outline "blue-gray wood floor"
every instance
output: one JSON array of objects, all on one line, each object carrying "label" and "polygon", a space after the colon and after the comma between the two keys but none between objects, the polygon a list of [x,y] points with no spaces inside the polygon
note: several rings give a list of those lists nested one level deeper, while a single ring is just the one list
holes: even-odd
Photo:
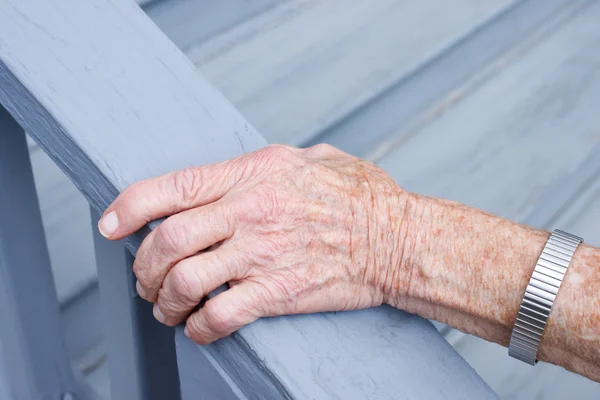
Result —
[{"label": "blue-gray wood floor", "polygon": [[[213,3],[191,0],[160,0],[143,4],[144,10],[207,76],[271,142],[303,145],[324,141],[380,164],[407,190],[457,200],[507,217],[547,229],[562,227],[600,246],[600,116],[600,1],[540,0],[457,0],[452,2],[385,0],[370,1],[322,0],[225,0]],[[68,340],[75,364],[86,373],[89,381],[107,399],[108,385],[103,354],[90,223],[87,204],[49,159],[32,143],[31,154],[58,292],[62,303]],[[503,399],[600,399],[600,385],[544,363],[534,369],[509,359],[505,349],[439,325],[440,331]]]}]

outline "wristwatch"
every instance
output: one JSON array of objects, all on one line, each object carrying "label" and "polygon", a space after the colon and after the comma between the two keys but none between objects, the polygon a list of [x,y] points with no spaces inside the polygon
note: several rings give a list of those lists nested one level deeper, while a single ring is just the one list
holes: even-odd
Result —
[{"label": "wristwatch", "polygon": [[575,251],[583,239],[560,230],[555,230],[549,238],[536,265],[523,297],[510,340],[508,349],[509,355],[531,365],[535,365],[537,361],[537,355],[541,339],[556,296]]}]

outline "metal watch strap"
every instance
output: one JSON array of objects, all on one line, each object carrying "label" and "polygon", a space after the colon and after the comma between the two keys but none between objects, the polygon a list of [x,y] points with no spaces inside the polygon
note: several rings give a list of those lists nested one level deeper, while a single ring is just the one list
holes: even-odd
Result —
[{"label": "metal watch strap", "polygon": [[509,355],[534,366],[537,362],[537,354],[540,342],[554,301],[571,260],[577,248],[583,239],[560,230],[555,230],[551,235],[538,260],[525,292],[509,342]]}]

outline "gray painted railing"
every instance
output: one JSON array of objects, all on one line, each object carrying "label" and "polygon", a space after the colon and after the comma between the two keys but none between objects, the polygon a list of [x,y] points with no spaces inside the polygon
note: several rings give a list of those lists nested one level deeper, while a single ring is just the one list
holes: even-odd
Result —
[{"label": "gray painted railing", "polygon": [[[0,129],[0,277],[2,320],[11,322],[0,326],[2,345],[16,367],[7,369],[15,399],[92,398],[68,365],[58,312],[22,128],[27,132],[67,175],[90,202],[94,221],[121,190],[138,180],[188,166],[217,162],[265,146],[266,142],[219,92],[215,90],[133,2],[118,0],[63,0],[57,3],[40,0],[0,0],[0,103],[9,113],[2,111]],[[185,338],[179,328],[173,341],[173,331],[152,321],[150,307],[134,294],[131,258],[145,234],[157,224],[153,224],[119,244],[96,237],[95,244],[103,306],[113,399],[282,399],[444,398],[473,399],[497,398],[494,394],[427,321],[387,307],[361,311],[263,319],[209,346],[197,346]]]}]

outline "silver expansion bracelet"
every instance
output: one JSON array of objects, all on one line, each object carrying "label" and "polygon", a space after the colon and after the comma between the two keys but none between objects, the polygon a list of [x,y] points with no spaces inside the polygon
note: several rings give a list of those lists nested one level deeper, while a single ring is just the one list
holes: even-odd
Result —
[{"label": "silver expansion bracelet", "polygon": [[540,342],[554,301],[571,260],[577,248],[583,239],[560,230],[555,230],[551,235],[538,260],[524,295],[511,336],[508,349],[509,355],[534,366],[537,362],[537,354]]}]

